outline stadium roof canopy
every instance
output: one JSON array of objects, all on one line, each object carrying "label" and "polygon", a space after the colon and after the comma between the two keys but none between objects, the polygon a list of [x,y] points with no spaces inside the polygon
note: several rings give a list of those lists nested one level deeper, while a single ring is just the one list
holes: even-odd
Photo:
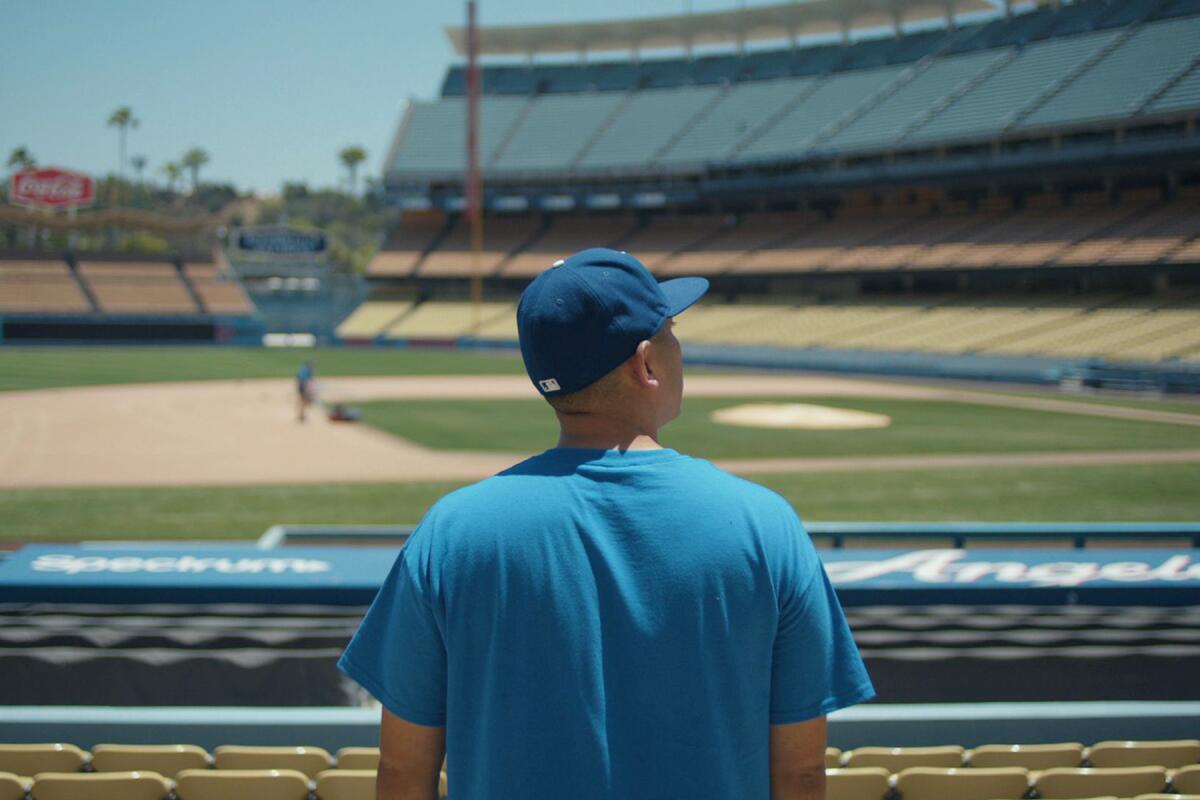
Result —
[{"label": "stadium roof canopy", "polygon": [[[690,48],[696,45],[742,44],[754,41],[775,41],[816,34],[843,33],[856,28],[884,27],[929,20],[952,20],[956,14],[994,11],[1009,7],[1012,0],[796,0],[789,2],[721,11],[625,20],[514,26],[484,26],[479,28],[479,53],[485,55],[533,55],[539,53],[584,53],[591,51]],[[466,27],[448,26],[445,31],[457,53],[466,56]],[[1050,0],[1034,0],[1042,5]]]}]

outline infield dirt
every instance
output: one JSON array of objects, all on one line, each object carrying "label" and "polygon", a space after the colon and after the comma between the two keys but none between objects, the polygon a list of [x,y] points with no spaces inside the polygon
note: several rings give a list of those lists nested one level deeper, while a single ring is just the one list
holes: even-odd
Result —
[{"label": "infield dirt", "polygon": [[[533,442],[528,453],[436,451],[361,425],[330,422],[320,413],[301,425],[295,418],[293,382],[284,378],[54,389],[0,394],[0,487],[226,485],[386,481],[474,480],[492,474],[542,447]],[[944,400],[1200,426],[1200,416],[1071,402],[1064,399],[1013,397],[969,390],[831,377],[739,374],[688,378],[687,395],[698,397],[857,397]],[[722,463],[738,473],[883,468],[933,468],[965,464],[984,466],[1200,462],[1200,451],[1180,450],[1167,452],[1049,453],[823,459],[776,459]],[[359,402],[404,399],[508,399],[536,396],[525,376],[414,376],[324,379],[321,388],[324,401]]]}]

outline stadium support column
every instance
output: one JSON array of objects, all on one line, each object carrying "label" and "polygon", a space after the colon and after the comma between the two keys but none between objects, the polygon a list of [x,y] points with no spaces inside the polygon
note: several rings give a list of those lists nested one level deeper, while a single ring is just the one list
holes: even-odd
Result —
[{"label": "stadium support column", "polygon": [[471,266],[471,276],[472,334],[477,333],[480,323],[482,296],[481,256],[483,240],[482,194],[478,152],[480,78],[478,60],[477,0],[467,0],[467,46],[468,52],[467,93],[468,97],[467,134],[466,211],[470,228]]}]

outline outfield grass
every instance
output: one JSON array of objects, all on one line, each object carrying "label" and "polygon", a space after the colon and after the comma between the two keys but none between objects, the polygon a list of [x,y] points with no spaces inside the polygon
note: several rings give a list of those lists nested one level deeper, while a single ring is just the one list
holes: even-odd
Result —
[{"label": "outfield grass", "polygon": [[[893,418],[889,428],[848,431],[779,430],[737,427],[713,423],[708,416],[713,410],[743,403],[762,402],[762,398],[692,398],[686,401],[683,415],[663,430],[663,444],[707,458],[821,457],[951,453],[984,453],[1199,448],[1200,427],[938,401],[847,398],[805,398],[794,401],[883,413]],[[495,401],[381,401],[362,405],[365,423],[432,448],[526,452],[552,446],[558,433],[555,420],[543,401],[534,399]]]},{"label": "outfield grass", "polygon": [[[783,494],[807,520],[983,521],[1200,521],[1200,464],[1048,468],[994,468],[759,475],[753,478]],[[0,490],[0,518],[4,518],[3,539],[22,542],[118,539],[253,539],[275,524],[401,524],[417,522],[432,502],[459,484],[427,483],[199,488],[76,489]]]},{"label": "outfield grass", "polygon": [[467,351],[422,349],[365,349],[348,348],[290,349],[218,347],[129,347],[53,348],[0,346],[0,391],[24,390],[76,386],[217,379],[292,378],[304,360],[313,359],[318,376],[374,376],[452,374],[523,374],[522,364],[514,352]]},{"label": "outfield grass", "polygon": [[984,391],[990,394],[1005,396],[1039,399],[1048,399],[1096,405],[1125,407],[1146,410],[1200,415],[1200,399],[1172,398],[1133,394],[1126,396],[1106,394],[1085,394],[1048,390],[1040,392],[1031,391],[1025,392],[1007,390],[975,389],[970,391]]}]

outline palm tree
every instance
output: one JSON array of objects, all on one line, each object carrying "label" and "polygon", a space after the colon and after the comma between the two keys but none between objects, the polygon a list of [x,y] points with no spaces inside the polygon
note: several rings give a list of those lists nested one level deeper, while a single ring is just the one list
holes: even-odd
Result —
[{"label": "palm tree", "polygon": [[197,147],[193,147],[184,154],[181,160],[181,165],[190,170],[192,187],[193,194],[197,190],[198,184],[198,175],[200,168],[209,162],[210,158],[207,152],[201,148]]},{"label": "palm tree", "polygon": [[35,165],[35,159],[26,147],[19,146],[13,149],[7,161],[7,167],[19,170],[27,169]]},{"label": "palm tree", "polygon": [[137,128],[141,122],[133,116],[132,109],[128,106],[123,106],[116,109],[110,116],[108,120],[108,126],[118,128],[119,136],[119,173],[123,176],[125,171],[126,163],[126,145],[127,133],[130,128]]},{"label": "palm tree", "polygon": [[161,169],[167,178],[168,191],[174,192],[176,186],[182,175],[182,170],[179,164],[175,162],[167,162]]},{"label": "palm tree", "polygon": [[142,174],[147,164],[147,157],[139,155],[131,157],[130,162],[131,165],[137,174],[139,184],[142,179]]},{"label": "palm tree", "polygon": [[348,171],[351,194],[354,194],[356,190],[357,169],[359,164],[366,159],[367,155],[366,151],[360,146],[349,146],[342,149],[339,154],[339,158]]}]

